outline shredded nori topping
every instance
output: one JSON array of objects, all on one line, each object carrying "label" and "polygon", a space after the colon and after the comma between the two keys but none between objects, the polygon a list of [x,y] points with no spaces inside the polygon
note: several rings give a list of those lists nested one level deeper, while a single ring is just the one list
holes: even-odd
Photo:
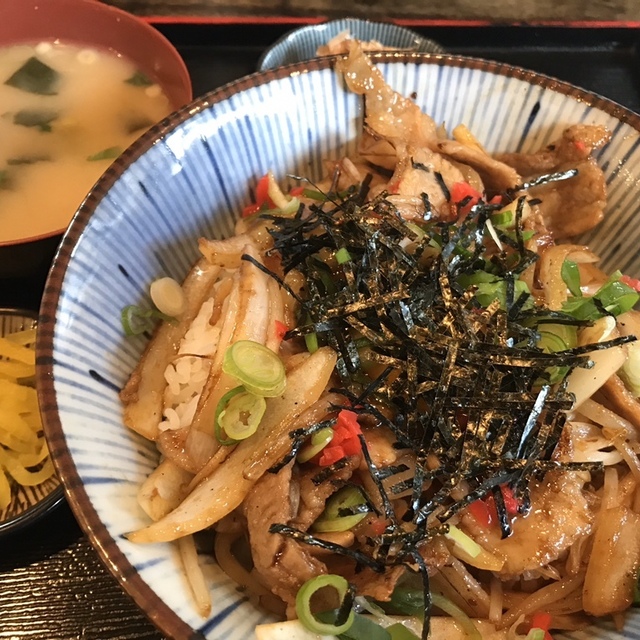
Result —
[{"label": "shredded nori topping", "polygon": [[[519,293],[516,282],[538,257],[523,240],[522,213],[526,198],[522,193],[506,193],[500,205],[479,201],[462,221],[427,220],[420,222],[421,236],[401,216],[384,194],[367,202],[367,183],[343,199],[332,193],[325,203],[312,204],[292,217],[267,216],[272,222],[271,234],[285,274],[296,268],[306,276],[306,296],[295,296],[300,305],[300,323],[284,337],[291,339],[312,333],[337,352],[338,390],[352,411],[370,416],[393,432],[399,448],[410,448],[417,458],[414,477],[393,483],[393,476],[408,470],[403,466],[377,468],[369,454],[365,438],[361,436],[362,452],[379,497],[368,502],[380,504],[388,526],[383,534],[370,539],[370,546],[356,550],[327,542],[283,524],[273,524],[270,530],[343,555],[379,573],[399,563],[422,576],[425,588],[425,621],[423,638],[427,638],[430,602],[428,572],[420,551],[426,540],[443,532],[449,518],[479,498],[493,494],[503,537],[510,534],[510,523],[500,486],[509,485],[525,513],[530,507],[529,482],[551,470],[600,469],[597,463],[559,463],[552,457],[574,399],[566,390],[566,380],[551,385],[549,368],[565,367],[568,375],[575,367],[591,367],[587,353],[625,342],[625,338],[550,354],[537,347],[539,325],[546,323],[585,325],[566,314],[535,305],[529,293]],[[503,285],[503,295],[484,307],[471,287],[461,284],[479,271],[488,272]],[[497,246],[486,227],[492,213],[511,200],[516,204],[516,227],[511,232],[495,229],[503,246]],[[331,420],[293,433],[290,460],[312,432],[332,424]],[[407,514],[397,519],[392,503],[395,494],[410,490]],[[525,188],[572,177],[573,171],[532,180]],[[341,264],[326,258],[345,247],[352,259]],[[318,473],[314,481],[321,482],[340,466],[340,462]],[[283,285],[283,279],[254,261]],[[460,486],[468,487],[461,498]]]}]

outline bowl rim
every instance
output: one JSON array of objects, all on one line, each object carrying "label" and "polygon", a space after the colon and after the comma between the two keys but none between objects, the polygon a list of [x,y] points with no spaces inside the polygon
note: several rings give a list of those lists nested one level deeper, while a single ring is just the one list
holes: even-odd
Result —
[{"label": "bowl rim", "polygon": [[[118,546],[92,505],[68,448],[58,411],[53,372],[53,341],[56,328],[56,313],[67,270],[75,245],[81,238],[95,208],[130,165],[152,147],[157,140],[165,137],[190,118],[238,93],[277,80],[304,73],[333,69],[340,56],[328,56],[254,73],[224,85],[197,98],[150,129],[134,143],[108,168],[80,206],[61,241],[48,276],[39,314],[39,328],[36,349],[38,366],[36,380],[46,437],[69,504],[76,518],[103,563],[151,622],[170,638],[204,640],[203,636],[176,614],[142,578]],[[470,69],[518,79],[573,98],[602,111],[640,132],[640,115],[608,98],[553,77],[517,66],[481,58],[447,54],[376,52],[370,56],[375,63],[432,64]]]},{"label": "bowl rim", "polygon": [[[419,34],[410,27],[398,24],[391,20],[363,18],[352,16],[348,16],[341,18],[321,21],[294,28],[284,34],[263,51],[257,63],[256,68],[259,73],[285,65],[281,64],[267,66],[265,62],[277,48],[284,44],[293,42],[300,36],[304,34],[318,31],[343,22],[346,26],[350,24],[358,24],[368,26],[387,26],[414,38],[414,42],[429,43],[434,49],[429,53],[446,53],[446,49],[437,41]],[[313,56],[306,61],[319,57],[332,57],[330,56]],[[306,62],[302,60],[297,63]]]},{"label": "bowl rim", "polygon": [[[6,519],[0,521],[0,538],[11,535],[29,526],[49,513],[64,501],[64,494],[62,483],[60,482],[43,497],[29,506],[24,510]],[[31,309],[14,307],[2,307],[0,310],[0,317],[5,318],[11,317],[20,318],[24,320],[29,320],[37,326],[38,320],[38,314]]]},{"label": "bowl rim", "polygon": [[[81,9],[88,14],[95,13],[127,27],[136,29],[147,39],[154,41],[170,55],[181,82],[189,103],[194,99],[192,81],[185,61],[175,45],[158,29],[137,15],[113,5],[94,0],[20,0],[20,10],[26,13],[42,7],[56,7],[63,3],[76,10]],[[67,227],[61,227],[16,239],[0,240],[0,249],[8,247],[24,245],[37,242],[62,235]],[[62,38],[61,43],[88,47],[96,46],[94,41],[89,38],[83,38],[80,34],[73,38]],[[35,38],[16,37],[3,42],[2,47],[24,44],[33,44]],[[185,104],[174,104],[172,100],[170,108],[173,112],[181,108]],[[118,55],[123,55],[121,51],[112,46],[106,49]],[[53,40],[58,40],[53,33],[49,38]],[[136,62],[129,56],[124,56],[130,61]],[[104,46],[98,45],[99,50],[105,50]],[[156,81],[159,74],[155,73]]]}]

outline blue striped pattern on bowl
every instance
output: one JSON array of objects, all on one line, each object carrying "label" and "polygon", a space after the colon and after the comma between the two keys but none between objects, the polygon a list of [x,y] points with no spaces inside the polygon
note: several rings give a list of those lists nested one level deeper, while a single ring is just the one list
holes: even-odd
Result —
[{"label": "blue striped pattern on bowl", "polygon": [[[347,92],[331,67],[331,58],[248,77],[201,98],[148,133],[111,166],[79,210],[63,240],[50,276],[42,306],[38,347],[38,382],[49,443],[75,514],[103,559],[142,609],[169,637],[241,640],[252,637],[254,625],[269,618],[247,601],[209,559],[203,557],[215,607],[209,619],[203,621],[194,610],[174,548],[168,545],[132,545],[122,536],[146,523],[135,502],[138,487],[157,462],[156,447],[123,428],[118,394],[145,346],[145,337],[126,339],[120,327],[120,311],[126,304],[148,304],[146,288],[151,280],[165,274],[181,279],[197,256],[196,239],[201,235],[219,237],[229,233],[240,209],[250,201],[249,190],[269,168],[281,177],[291,173],[315,178],[322,172],[322,160],[353,151],[363,118],[360,98]],[[586,239],[609,270],[619,268],[633,277],[640,276],[639,234],[640,118],[611,102],[555,80],[504,65],[459,57],[430,58],[417,55],[381,54],[374,56],[391,85],[405,95],[416,94],[419,105],[450,127],[465,122],[484,145],[492,151],[531,150],[554,139],[569,123],[603,123],[614,133],[611,143],[597,155],[605,170],[610,194],[607,221]],[[631,612],[623,635],[607,623],[565,637],[640,640],[640,612]]]},{"label": "blue striped pattern on bowl", "polygon": [[295,29],[283,36],[264,52],[259,60],[257,68],[260,71],[271,69],[284,65],[306,61],[316,57],[318,47],[325,45],[334,37],[346,31],[354,38],[364,41],[374,40],[384,45],[395,49],[421,53],[444,53],[444,48],[435,41],[423,37],[407,28],[390,23],[375,22],[358,18],[343,18],[315,25],[309,25]]}]

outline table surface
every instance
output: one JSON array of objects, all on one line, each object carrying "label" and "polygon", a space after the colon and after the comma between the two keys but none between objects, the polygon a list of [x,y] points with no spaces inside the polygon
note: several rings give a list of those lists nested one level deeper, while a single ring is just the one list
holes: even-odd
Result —
[{"label": "table surface", "polygon": [[[0,638],[39,640],[136,640],[140,639],[159,640],[163,637],[142,614],[99,560],[67,504],[63,501],[58,507],[30,528],[0,539]],[[582,29],[557,27],[431,27],[417,27],[421,34],[439,41],[448,51],[509,62],[560,78],[596,92],[640,113],[640,74],[636,46],[639,34],[634,30],[623,28]],[[223,25],[162,23],[156,26],[178,47],[191,74],[195,95],[199,95],[254,71],[262,50],[294,25]],[[53,245],[43,256],[43,267],[28,277],[0,280],[0,307],[20,306],[37,310],[44,286],[48,264],[53,256]]]}]

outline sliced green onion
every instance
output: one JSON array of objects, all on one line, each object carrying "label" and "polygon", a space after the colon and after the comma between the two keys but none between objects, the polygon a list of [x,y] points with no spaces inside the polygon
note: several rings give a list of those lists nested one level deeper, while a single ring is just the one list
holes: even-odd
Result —
[{"label": "sliced green onion", "polygon": [[501,227],[511,225],[514,219],[512,211],[508,210],[501,210],[491,215],[491,221],[493,225]]},{"label": "sliced green onion", "polygon": [[[494,300],[498,300],[502,309],[506,309],[507,283],[503,280],[499,280],[494,282],[481,282],[477,284],[477,289],[475,296],[479,303],[484,307],[488,307]],[[521,295],[530,293],[527,284],[523,281],[517,279],[514,283],[514,300],[517,300]],[[535,305],[531,296],[525,303],[523,308],[528,309]]]},{"label": "sliced green onion", "polygon": [[580,287],[580,272],[577,263],[570,260],[565,260],[562,265],[561,270],[561,277],[572,295],[581,298],[582,294]]},{"label": "sliced green onion", "polygon": [[417,636],[410,630],[406,626],[401,623],[396,623],[386,628],[386,630],[389,634],[392,640],[418,640]]},{"label": "sliced green onion", "polygon": [[[391,635],[388,630],[369,617],[356,613],[354,616],[354,621],[351,627],[347,631],[340,634],[340,640],[393,640]],[[319,614],[319,618],[323,621],[335,620],[335,612],[328,612],[332,614],[331,617],[324,614]]]},{"label": "sliced green onion", "polygon": [[[571,297],[563,304],[562,311],[580,320],[596,320],[607,314],[617,316],[633,308],[640,298],[640,294],[620,280],[620,273],[615,273],[610,278],[592,297]],[[599,302],[605,313],[595,303],[595,299]]]},{"label": "sliced green onion", "polygon": [[[247,438],[255,433],[266,410],[266,402],[264,397],[248,392],[244,387],[240,386],[233,389],[222,397],[216,409],[216,436],[222,444],[231,444]],[[229,438],[222,438],[222,430]]]},{"label": "sliced green onion", "polygon": [[[577,337],[577,329],[575,326],[551,323],[539,325],[539,338],[536,345],[546,353],[554,353],[567,350],[576,347],[578,342]],[[569,370],[567,366],[553,366],[546,369],[546,377],[537,381],[537,386],[546,383],[554,384],[559,382],[564,379]]]},{"label": "sliced green onion", "polygon": [[313,332],[314,333],[305,334],[304,339],[305,337],[305,342],[308,352],[312,353],[316,352],[319,348],[318,338],[317,333]]},{"label": "sliced green onion", "polygon": [[546,323],[538,325],[538,330],[541,336],[543,334],[547,335],[552,334],[557,337],[558,342],[554,343],[560,348],[553,350],[549,348],[549,352],[559,351],[574,348],[578,345],[577,330],[576,326],[553,323]]},{"label": "sliced green onion", "polygon": [[448,532],[444,534],[446,538],[450,540],[463,551],[470,556],[475,558],[482,553],[482,547],[476,543],[473,539],[457,527],[450,524]]},{"label": "sliced green onion", "polygon": [[498,284],[502,281],[495,275],[483,270],[479,270],[469,274],[465,273],[461,274],[457,277],[458,284],[465,289],[467,289],[475,285],[482,283]]},{"label": "sliced green onion", "polygon": [[154,327],[154,319],[170,321],[174,321],[174,319],[155,309],[144,309],[136,305],[128,305],[121,310],[121,322],[126,335],[129,336],[139,335],[147,331],[151,331]]},{"label": "sliced green onion", "polygon": [[336,194],[326,194],[317,190],[305,188],[302,193],[302,196],[305,198],[323,202],[327,201],[331,197],[345,198],[351,194],[351,190],[347,189],[339,192]]},{"label": "sliced green onion", "polygon": [[321,515],[314,523],[312,527],[315,532],[337,532],[346,531],[352,528],[362,520],[370,510],[366,500],[362,492],[358,487],[351,485],[344,487],[332,495],[326,503],[325,509]]},{"label": "sliced green onion", "polygon": [[305,188],[302,193],[303,197],[314,200],[323,202],[326,201],[327,197],[326,195],[319,191]]},{"label": "sliced green onion", "polygon": [[[355,612],[354,617],[354,621],[351,627],[346,631],[339,635],[340,640],[393,640],[391,635],[386,628],[379,624],[370,617]],[[316,614],[316,618],[323,623],[335,623],[338,612],[337,610],[323,612]]]},{"label": "sliced green onion", "polygon": [[388,603],[388,610],[395,614],[403,614],[421,619],[424,617],[424,593],[422,588],[417,588],[404,584],[398,584],[395,588]]},{"label": "sliced green onion", "polygon": [[332,428],[326,427],[312,434],[309,444],[302,448],[298,454],[297,457],[298,462],[302,463],[307,462],[323,450],[332,440],[334,432]]},{"label": "sliced green onion", "polygon": [[268,397],[274,397],[280,395],[286,387],[286,378],[284,366],[279,357],[271,350],[265,346],[250,340],[241,340],[228,347],[225,353],[222,367],[224,372],[238,379],[248,391],[257,395]]},{"label": "sliced green onion", "polygon": [[351,261],[352,257],[348,250],[344,246],[343,248],[338,249],[335,254],[335,258],[338,264],[343,264]]},{"label": "sliced green onion", "polygon": [[281,207],[274,209],[270,209],[269,213],[273,215],[287,216],[291,216],[297,213],[300,206],[300,200],[296,197],[292,197],[288,202],[288,203],[285,207]]},{"label": "sliced green onion", "polygon": [[324,574],[312,578],[303,584],[296,596],[296,612],[301,623],[312,632],[322,635],[339,635],[347,631],[354,624],[354,612],[350,611],[345,623],[338,625],[320,621],[311,611],[311,600],[315,593],[326,587],[334,588],[341,602],[344,600],[349,590],[349,584],[346,579],[341,576],[333,574]]},{"label": "sliced green onion", "polygon": [[231,399],[235,396],[246,391],[244,387],[241,385],[232,389],[222,396],[217,405],[214,420],[215,437],[221,445],[228,446],[237,444],[238,441],[232,438],[227,438],[221,425],[220,426],[219,418],[221,414],[225,409]]},{"label": "sliced green onion", "polygon": [[540,331],[539,333],[540,337],[536,345],[546,353],[554,353],[563,351],[569,348],[567,344],[562,337],[552,332],[546,331]]},{"label": "sliced green onion", "polygon": [[526,637],[526,640],[544,640],[546,634],[545,630],[537,628],[531,628]]},{"label": "sliced green onion", "polygon": [[626,387],[636,398],[640,397],[640,342],[636,341],[626,345],[627,351],[627,357],[621,369],[618,370],[617,375],[621,377],[624,382]]}]

